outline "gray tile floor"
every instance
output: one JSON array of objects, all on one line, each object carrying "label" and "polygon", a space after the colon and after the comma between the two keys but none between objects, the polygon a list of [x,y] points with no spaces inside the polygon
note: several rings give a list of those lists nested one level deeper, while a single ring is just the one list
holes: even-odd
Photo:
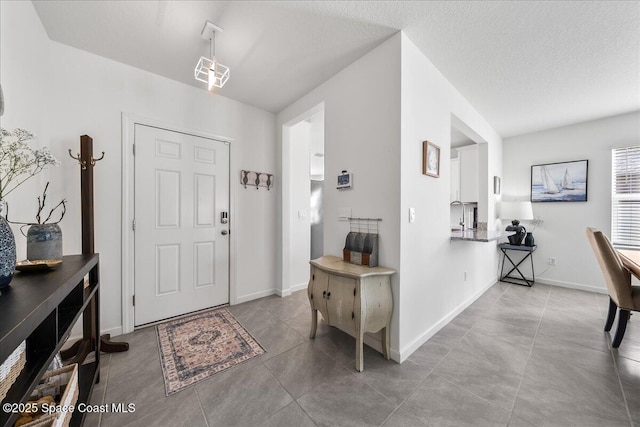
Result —
[{"label": "gray tile floor", "polygon": [[354,371],[354,338],[321,323],[315,340],[308,339],[310,317],[306,291],[298,292],[287,298],[270,297],[231,307],[232,314],[268,349],[266,354],[215,376],[168,398],[165,394],[154,328],[142,329],[123,337],[131,346],[129,352],[104,356],[100,383],[95,390],[93,403],[133,402],[137,406],[134,414],[89,414],[85,426],[307,426],[322,425],[355,426],[625,426],[640,425],[640,315],[632,316],[625,338],[619,350],[610,349],[610,336],[602,331],[608,303],[608,296],[536,284],[533,288],[497,283],[400,365],[369,349],[365,352],[365,370],[361,374]]}]

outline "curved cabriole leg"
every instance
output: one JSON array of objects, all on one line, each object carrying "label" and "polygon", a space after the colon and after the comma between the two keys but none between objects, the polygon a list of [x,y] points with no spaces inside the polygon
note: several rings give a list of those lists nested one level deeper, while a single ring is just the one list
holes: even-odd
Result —
[{"label": "curved cabriole leg", "polygon": [[383,355],[388,361],[390,358],[390,330],[389,326],[387,326],[383,328],[382,335],[382,345]]},{"label": "curved cabriole leg", "polygon": [[617,308],[617,306],[612,299],[613,298],[610,298],[609,303],[609,308],[607,317],[604,329],[604,331],[610,331],[614,321]]},{"label": "curved cabriole leg", "polygon": [[317,315],[318,311],[317,310],[312,308],[311,310],[312,322],[311,321],[310,337],[311,339],[315,338],[315,336],[317,328]]},{"label": "curved cabriole leg", "polygon": [[619,313],[618,320],[618,324],[615,336],[613,340],[612,347],[614,348],[618,348],[622,340],[626,329],[626,325],[630,315],[630,312],[627,310],[623,310],[621,309]]},{"label": "curved cabriole leg", "polygon": [[356,371],[362,372],[364,368],[364,364],[363,355],[364,355],[363,348],[363,333],[361,328],[356,324],[356,329],[355,333],[356,341],[356,356],[355,361],[356,367]]}]

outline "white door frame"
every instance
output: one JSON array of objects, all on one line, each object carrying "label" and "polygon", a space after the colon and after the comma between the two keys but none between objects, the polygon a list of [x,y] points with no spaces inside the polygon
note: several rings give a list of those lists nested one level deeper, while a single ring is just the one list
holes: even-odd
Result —
[{"label": "white door frame", "polygon": [[296,284],[291,282],[291,239],[290,224],[292,220],[291,213],[291,163],[291,145],[290,128],[301,121],[308,119],[321,112],[324,112],[324,101],[293,118],[282,125],[282,179],[280,180],[282,196],[281,215],[281,230],[282,234],[281,239],[281,289],[277,292],[282,297],[290,295],[292,291],[298,289],[292,289]]},{"label": "white door frame", "polygon": [[122,112],[122,207],[121,218],[122,256],[121,260],[122,298],[122,330],[124,334],[134,331],[134,314],[133,297],[135,289],[134,234],[132,227],[134,216],[134,198],[135,194],[133,145],[135,140],[134,128],[136,124],[144,125],[228,143],[230,148],[229,153],[230,158],[229,171],[229,221],[230,225],[229,242],[229,300],[232,305],[237,303],[236,263],[235,216],[236,185],[233,185],[232,176],[235,169],[235,145],[232,138],[215,135],[210,133],[181,127],[158,120],[143,117]]}]

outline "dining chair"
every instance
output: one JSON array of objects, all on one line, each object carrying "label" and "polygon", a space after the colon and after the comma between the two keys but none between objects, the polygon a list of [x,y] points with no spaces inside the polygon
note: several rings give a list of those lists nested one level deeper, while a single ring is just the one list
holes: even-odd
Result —
[{"label": "dining chair", "polygon": [[603,274],[609,294],[609,308],[604,330],[611,331],[616,313],[619,308],[618,323],[611,347],[618,348],[623,338],[631,311],[640,311],[640,286],[631,286],[631,273],[640,279],[640,266],[617,251],[604,233],[597,229],[588,226],[585,233],[593,249]]}]

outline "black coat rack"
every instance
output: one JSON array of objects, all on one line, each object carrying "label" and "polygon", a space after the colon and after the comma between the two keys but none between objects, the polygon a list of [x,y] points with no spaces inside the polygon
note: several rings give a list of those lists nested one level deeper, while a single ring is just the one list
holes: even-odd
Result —
[{"label": "black coat rack", "polygon": [[[99,158],[93,158],[93,138],[83,134],[80,138],[80,154],[74,156],[69,148],[69,156],[78,161],[81,167],[81,213],[82,235],[82,254],[94,254],[94,199],[93,170],[96,163],[104,158],[104,150]],[[71,363],[82,363],[91,350],[89,339],[76,341],[69,349],[60,353],[63,360],[72,359]],[[108,353],[128,351],[129,344],[125,342],[111,342],[109,333],[100,337],[99,350]],[[90,331],[95,330],[95,324],[89,319],[83,317],[85,336],[91,336]],[[96,304],[96,299],[92,299],[91,304]],[[99,313],[99,307],[96,307],[96,313]]]}]

